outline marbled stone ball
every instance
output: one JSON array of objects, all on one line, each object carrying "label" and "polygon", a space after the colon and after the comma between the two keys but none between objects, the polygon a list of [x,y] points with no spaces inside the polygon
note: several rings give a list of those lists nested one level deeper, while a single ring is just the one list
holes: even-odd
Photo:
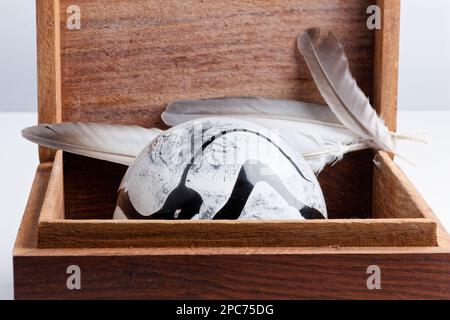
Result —
[{"label": "marbled stone ball", "polygon": [[228,118],[207,118],[181,124],[166,131],[149,143],[128,170],[121,185],[114,219],[207,220],[286,220],[323,219],[327,217],[325,201],[318,181],[299,151],[295,150],[276,133],[250,122]]}]

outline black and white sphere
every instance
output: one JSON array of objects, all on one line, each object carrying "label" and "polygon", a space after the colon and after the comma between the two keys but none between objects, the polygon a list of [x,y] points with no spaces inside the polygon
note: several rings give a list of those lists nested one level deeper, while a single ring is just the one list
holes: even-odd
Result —
[{"label": "black and white sphere", "polygon": [[209,118],[188,122],[170,129],[153,140],[142,152],[128,170],[121,185],[114,219],[209,220],[287,220],[322,219],[327,217],[325,201],[319,184],[313,172],[301,155],[275,133],[255,124],[240,120],[224,118]]}]

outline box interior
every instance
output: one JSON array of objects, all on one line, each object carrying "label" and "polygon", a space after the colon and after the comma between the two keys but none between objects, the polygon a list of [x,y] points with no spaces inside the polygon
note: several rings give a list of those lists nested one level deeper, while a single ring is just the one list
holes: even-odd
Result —
[{"label": "box interior", "polygon": [[54,162],[40,213],[38,227],[38,243],[40,248],[73,247],[81,248],[90,247],[262,247],[400,247],[409,246],[424,247],[437,245],[437,225],[424,202],[386,153],[377,153],[372,184],[372,219],[363,219],[359,216],[350,213],[346,219],[334,219],[315,221],[161,221],[157,220],[145,221],[115,221],[110,219],[115,200],[115,187],[120,181],[120,175],[125,168],[118,166],[105,166],[101,163],[84,162],[83,158],[68,159],[72,156],[63,157],[62,152],[58,152]]},{"label": "box interior", "polygon": [[[116,205],[118,187],[128,167],[120,165],[69,154],[64,154],[64,183],[65,205],[65,218],[77,220],[88,219],[111,219]],[[363,219],[372,217],[372,196],[373,152],[365,151],[347,156],[344,161],[326,169],[319,177],[320,183],[325,196],[330,219],[347,219],[352,218]]]}]

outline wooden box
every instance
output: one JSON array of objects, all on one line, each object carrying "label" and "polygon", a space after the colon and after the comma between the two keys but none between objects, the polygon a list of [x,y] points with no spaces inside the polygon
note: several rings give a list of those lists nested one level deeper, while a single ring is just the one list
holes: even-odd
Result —
[{"label": "wooden box", "polygon": [[[38,169],[14,251],[15,295],[17,299],[148,298],[317,299],[322,298],[389,299],[450,298],[450,238],[419,194],[387,154],[369,151],[352,154],[320,175],[331,219],[326,221],[220,222],[111,221],[117,189],[126,167],[41,149]],[[303,60],[296,51],[295,38],[307,28],[317,26],[336,33],[346,48],[355,77],[391,129],[395,131],[400,0],[376,1],[381,10],[382,29],[374,31],[367,28],[367,9],[374,0],[207,1],[105,0],[38,0],[39,123],[51,123],[65,121],[101,121],[162,127],[159,115],[169,101],[182,98],[199,98],[232,95],[258,95],[323,103]],[[70,286],[70,278],[76,273],[82,287]],[[80,25],[70,25],[78,12]]]}]

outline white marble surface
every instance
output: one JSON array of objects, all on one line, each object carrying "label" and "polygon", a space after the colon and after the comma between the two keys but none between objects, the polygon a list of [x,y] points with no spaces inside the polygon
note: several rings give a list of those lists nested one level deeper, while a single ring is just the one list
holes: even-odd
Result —
[{"label": "white marble surface", "polygon": [[[37,148],[20,137],[20,130],[25,127],[36,123],[36,113],[0,113],[1,152],[0,157],[0,193],[1,197],[0,206],[0,211],[2,218],[0,225],[0,299],[12,299],[13,293],[12,250],[18,228],[26,203],[38,161]],[[416,133],[422,131],[428,131],[429,146],[406,143],[402,143],[399,147],[399,153],[410,161],[415,163],[415,167],[402,160],[396,160],[423,195],[447,229],[450,229],[450,213],[446,200],[448,196],[445,185],[450,179],[450,172],[448,168],[450,161],[450,112],[404,112],[399,113],[399,130],[404,133]]]}]

